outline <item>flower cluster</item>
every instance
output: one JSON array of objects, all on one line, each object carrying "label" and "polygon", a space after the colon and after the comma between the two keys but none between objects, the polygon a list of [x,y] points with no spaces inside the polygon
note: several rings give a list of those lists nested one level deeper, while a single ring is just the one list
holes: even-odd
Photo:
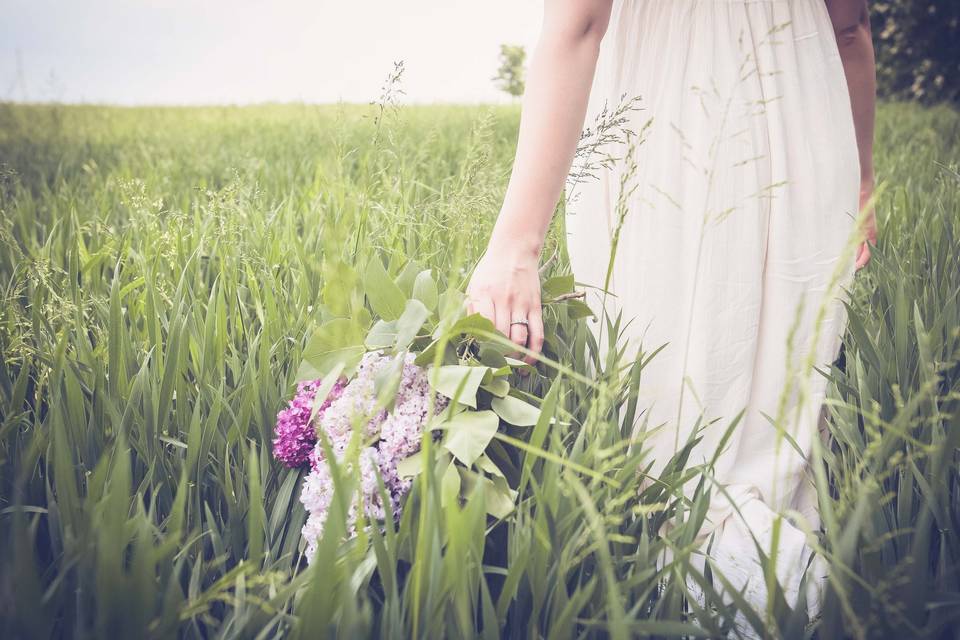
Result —
[{"label": "flower cluster", "polygon": [[[293,468],[303,467],[308,462],[317,442],[317,433],[310,420],[316,393],[321,380],[299,382],[296,395],[289,403],[287,408],[279,412],[275,429],[275,437],[273,441],[273,456],[287,466]],[[346,384],[345,380],[339,379],[317,411],[322,412],[338,397]]]},{"label": "flower cluster", "polygon": [[[398,517],[401,500],[409,490],[411,481],[401,477],[397,467],[400,462],[419,450],[424,426],[429,416],[431,399],[434,413],[441,411],[448,403],[448,399],[431,391],[425,369],[414,364],[414,354],[405,354],[399,384],[392,409],[387,411],[379,407],[375,387],[376,376],[392,362],[392,358],[379,352],[368,352],[362,359],[354,378],[329,395],[328,400],[317,412],[314,427],[323,433],[343,474],[358,479],[356,491],[351,498],[347,519],[348,533],[353,535],[360,508],[365,517],[373,521],[382,521],[390,517]],[[315,436],[309,456],[311,471],[304,480],[301,499],[309,514],[302,532],[307,544],[307,558],[312,560],[333,499],[333,484],[325,449]],[[360,451],[358,457],[345,460],[345,455],[355,435],[356,428]],[[384,484],[389,504],[383,504],[377,476]]]}]

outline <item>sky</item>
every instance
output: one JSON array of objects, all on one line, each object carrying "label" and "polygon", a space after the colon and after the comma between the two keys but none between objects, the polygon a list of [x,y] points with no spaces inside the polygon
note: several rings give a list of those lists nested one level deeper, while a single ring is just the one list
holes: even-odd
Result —
[{"label": "sky", "polygon": [[0,0],[0,100],[77,102],[123,104],[243,104],[263,102],[368,102],[376,99],[394,61],[404,60],[403,102],[505,102],[511,100],[492,85],[501,43],[522,44],[531,52],[540,26],[542,0],[93,0]]}]

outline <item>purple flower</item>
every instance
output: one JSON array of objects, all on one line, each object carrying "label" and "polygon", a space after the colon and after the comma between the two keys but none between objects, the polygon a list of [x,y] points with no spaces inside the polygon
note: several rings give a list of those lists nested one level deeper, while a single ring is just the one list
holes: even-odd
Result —
[{"label": "purple flower", "polygon": [[[317,434],[310,420],[316,393],[321,380],[298,383],[297,394],[289,403],[287,408],[279,412],[275,429],[275,438],[273,442],[273,456],[287,466],[293,468],[303,467],[308,461],[317,441]],[[340,394],[346,385],[346,380],[340,379],[336,383],[318,410],[319,417]]]},{"label": "purple flower", "polygon": [[[308,562],[312,562],[316,547],[322,535],[334,494],[334,486],[328,462],[321,459],[305,478],[300,498],[308,513],[308,518],[302,530],[302,534],[307,543],[306,554]],[[358,516],[358,508],[362,508],[366,518],[375,521],[384,521],[387,512],[378,489],[377,474],[379,470],[379,454],[375,448],[368,447],[361,450],[359,456],[359,485],[348,510],[346,523],[347,533],[351,537],[356,534],[356,523]],[[341,468],[341,472],[348,475],[354,472],[354,466],[348,463]]]},{"label": "purple flower", "polygon": [[[447,406],[449,399],[433,392],[429,384],[426,370],[414,364],[415,354],[406,354],[393,409],[388,412],[378,407],[375,386],[376,375],[391,362],[391,358],[379,352],[371,352],[364,355],[352,380],[318,412],[316,426],[328,439],[333,455],[346,474],[357,479],[347,518],[348,535],[355,535],[356,520],[361,511],[371,521],[378,522],[399,517],[399,505],[413,483],[399,475],[398,466],[401,461],[419,451],[424,429],[430,414],[431,400],[435,414]],[[314,437],[315,443],[307,453],[312,470],[305,479],[300,498],[309,515],[302,531],[307,547],[307,557],[311,562],[326,521],[333,496],[333,484],[324,448]],[[355,431],[359,430],[360,458],[343,460]],[[386,489],[389,504],[384,504],[377,479],[378,474]],[[359,459],[359,474],[353,464]],[[302,457],[304,451],[298,447],[297,454]]]}]

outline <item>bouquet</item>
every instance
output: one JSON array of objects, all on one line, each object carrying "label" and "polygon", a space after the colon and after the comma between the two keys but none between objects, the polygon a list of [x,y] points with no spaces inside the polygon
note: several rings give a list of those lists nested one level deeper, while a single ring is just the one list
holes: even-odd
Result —
[{"label": "bouquet", "polygon": [[[289,467],[309,466],[310,471],[304,479],[301,499],[309,514],[303,533],[307,546],[307,558],[312,558],[332,501],[334,488],[327,457],[328,451],[342,464],[355,434],[359,435],[358,465],[359,487],[348,516],[348,530],[353,533],[360,509],[369,520],[382,520],[399,515],[398,507],[412,484],[411,478],[400,475],[399,464],[420,450],[421,440],[431,409],[441,410],[449,404],[446,397],[430,390],[425,369],[415,365],[413,353],[402,354],[401,376],[391,411],[378,407],[375,380],[386,373],[394,360],[379,350],[364,353],[352,379],[338,376],[323,397],[318,398],[318,389],[323,387],[323,379],[299,383],[297,395],[278,416],[274,446],[274,456]],[[377,479],[377,473],[385,485],[387,501],[383,500]],[[358,420],[363,421],[360,430],[354,430]],[[329,447],[324,449],[321,437],[326,438]]]},{"label": "bouquet", "polygon": [[[355,296],[351,313],[327,319],[314,332],[304,350],[296,395],[278,415],[273,449],[275,458],[289,467],[306,469],[300,497],[309,515],[303,530],[307,559],[311,562],[335,497],[331,462],[353,479],[346,534],[355,536],[359,522],[373,524],[398,519],[414,479],[426,463],[434,465],[445,486],[444,499],[463,499],[479,485],[483,485],[486,509],[493,517],[503,517],[513,509],[516,493],[508,476],[512,465],[505,444],[518,442],[511,430],[546,429],[549,420],[542,420],[538,398],[511,385],[511,372],[532,367],[508,356],[516,348],[479,314],[464,315],[462,294],[452,289],[440,296],[430,271],[409,266],[391,279],[376,255],[367,266],[362,279],[363,296]],[[544,297],[560,296],[577,316],[590,313],[584,304],[569,297],[574,280],[563,276],[544,282]],[[424,437],[436,443],[432,460],[422,460]]]}]

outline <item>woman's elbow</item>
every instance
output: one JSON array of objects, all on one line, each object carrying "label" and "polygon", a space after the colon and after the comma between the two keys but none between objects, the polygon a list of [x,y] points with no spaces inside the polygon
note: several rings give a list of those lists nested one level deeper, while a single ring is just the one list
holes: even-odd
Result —
[{"label": "woman's elbow", "polygon": [[857,24],[844,27],[836,31],[836,37],[838,46],[841,51],[855,47],[863,43],[872,40],[869,25]]},{"label": "woman's elbow", "polygon": [[827,4],[830,14],[839,48],[843,50],[851,48],[871,39],[869,13],[866,0],[829,0]]},{"label": "woman's elbow", "polygon": [[607,29],[613,0],[547,0],[545,6],[544,33],[567,42],[587,44],[598,47]]},{"label": "woman's elbow", "polygon": [[601,6],[592,10],[579,22],[577,35],[582,40],[598,45],[605,35],[609,23],[611,3],[607,2],[593,2],[589,4],[599,4]]}]

